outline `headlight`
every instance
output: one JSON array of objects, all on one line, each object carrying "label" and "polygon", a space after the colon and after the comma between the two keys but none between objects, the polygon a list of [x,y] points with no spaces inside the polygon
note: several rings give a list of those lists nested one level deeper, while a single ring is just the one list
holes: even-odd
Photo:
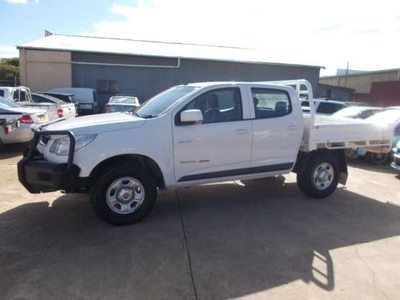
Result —
[{"label": "headlight", "polygon": [[[49,150],[49,152],[53,153],[57,155],[68,155],[69,151],[70,144],[70,140],[69,137],[64,137],[66,138],[61,138],[54,141]],[[87,145],[93,141],[95,139],[96,135],[81,135],[75,137],[76,141],[75,147],[75,151],[76,151]]]}]

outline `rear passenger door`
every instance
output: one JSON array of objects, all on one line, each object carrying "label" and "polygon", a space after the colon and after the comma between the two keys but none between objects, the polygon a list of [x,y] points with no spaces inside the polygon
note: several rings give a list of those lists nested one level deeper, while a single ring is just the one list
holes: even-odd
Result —
[{"label": "rear passenger door", "polygon": [[253,135],[251,167],[259,167],[262,172],[273,172],[287,170],[292,168],[298,153],[303,130],[302,114],[300,104],[295,97],[296,104],[291,99],[288,90],[282,89],[264,88],[252,87],[251,91],[254,107]]}]

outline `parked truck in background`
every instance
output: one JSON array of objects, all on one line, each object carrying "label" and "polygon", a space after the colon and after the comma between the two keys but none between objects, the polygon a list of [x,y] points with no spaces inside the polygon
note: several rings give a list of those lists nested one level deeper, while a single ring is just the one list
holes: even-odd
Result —
[{"label": "parked truck in background", "polygon": [[0,96],[8,100],[16,102],[26,107],[29,107],[37,109],[44,109],[47,111],[48,115],[50,121],[60,118],[65,118],[69,119],[71,118],[75,118],[76,114],[76,109],[74,104],[70,103],[54,104],[56,103],[35,103],[32,99],[32,95],[30,90],[28,87],[21,86],[17,87],[0,87]]},{"label": "parked truck in background", "polygon": [[[365,147],[377,152],[389,152],[393,133],[392,128],[382,127],[359,120],[315,116],[311,84],[304,80],[255,83],[250,82],[225,82],[197,83],[175,86],[147,101],[131,115],[124,113],[114,113],[83,117],[49,126],[37,131],[29,149],[18,165],[19,180],[30,193],[49,192],[59,190],[71,193],[84,192],[90,194],[92,206],[99,217],[112,224],[123,225],[138,222],[150,213],[156,201],[158,190],[190,186],[209,183],[267,177],[296,172],[298,188],[306,195],[316,198],[325,198],[335,191],[338,183],[345,184],[347,179],[347,167],[344,149],[354,146]],[[302,89],[307,88],[310,101],[310,114],[303,115],[298,95]]]}]

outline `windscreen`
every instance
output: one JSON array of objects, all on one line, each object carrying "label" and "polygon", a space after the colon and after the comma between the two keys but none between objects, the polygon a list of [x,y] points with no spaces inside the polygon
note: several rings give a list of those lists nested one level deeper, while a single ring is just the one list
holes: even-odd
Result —
[{"label": "windscreen", "polygon": [[176,86],[164,92],[159,94],[143,103],[136,113],[140,117],[152,117],[157,116],[168,110],[171,107],[180,99],[198,89],[198,87],[192,86]]}]

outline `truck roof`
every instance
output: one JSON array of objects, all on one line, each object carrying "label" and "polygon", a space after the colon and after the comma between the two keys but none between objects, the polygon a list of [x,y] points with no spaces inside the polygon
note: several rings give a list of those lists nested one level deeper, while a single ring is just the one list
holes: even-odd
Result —
[{"label": "truck roof", "polygon": [[263,82],[237,81],[217,81],[215,82],[198,82],[183,84],[184,85],[197,87],[202,88],[211,86],[228,85],[269,85],[287,87],[287,85],[277,83],[273,82],[266,82],[268,81]]},{"label": "truck roof", "polygon": [[0,89],[8,90],[10,91],[16,89],[29,89],[28,87],[24,86],[17,86],[13,87],[5,86],[0,86]]}]

